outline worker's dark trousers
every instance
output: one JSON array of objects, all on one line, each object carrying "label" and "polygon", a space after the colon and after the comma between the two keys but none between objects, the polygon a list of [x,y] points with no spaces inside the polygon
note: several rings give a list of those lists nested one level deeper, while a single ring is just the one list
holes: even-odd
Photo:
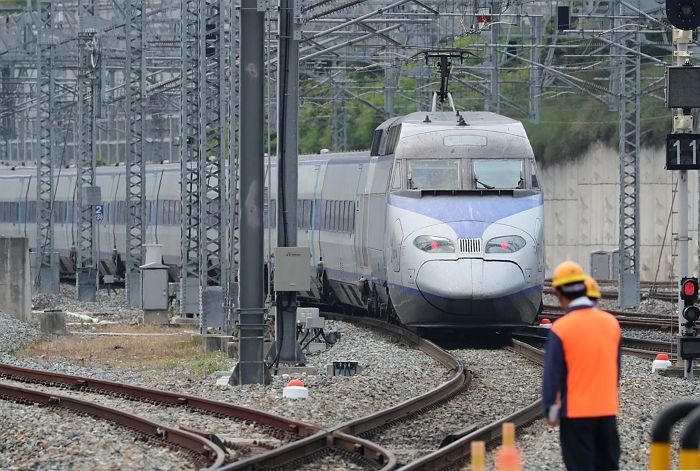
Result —
[{"label": "worker's dark trousers", "polygon": [[615,415],[605,417],[570,419],[563,418],[560,422],[560,440],[563,459],[568,471],[606,471],[619,469],[619,462],[620,448]]}]

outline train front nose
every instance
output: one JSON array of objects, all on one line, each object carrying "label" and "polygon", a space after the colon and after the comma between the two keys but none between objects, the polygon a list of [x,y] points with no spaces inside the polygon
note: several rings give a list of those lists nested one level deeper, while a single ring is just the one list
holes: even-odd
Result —
[{"label": "train front nose", "polygon": [[480,315],[493,300],[505,300],[528,287],[522,270],[516,263],[507,261],[485,261],[481,259],[469,259],[465,258],[454,260],[429,260],[422,264],[416,275],[416,286],[425,300],[435,307],[447,313],[459,315]]}]

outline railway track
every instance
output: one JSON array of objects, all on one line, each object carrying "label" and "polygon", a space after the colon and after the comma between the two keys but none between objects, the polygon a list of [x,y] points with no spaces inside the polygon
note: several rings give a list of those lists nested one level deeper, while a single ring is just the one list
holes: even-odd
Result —
[{"label": "railway track", "polygon": [[[606,310],[616,317],[622,326],[626,327],[677,331],[678,321],[676,317],[665,315],[644,314],[626,311]],[[551,320],[557,319],[566,314],[561,307],[552,305],[544,305],[544,311],[539,315],[539,319],[547,318]]]},{"label": "railway track", "polygon": [[[329,446],[321,440],[300,441],[266,454],[238,462],[224,468],[228,470],[257,469],[281,466],[295,466],[309,461],[312,453],[317,453],[325,447],[329,451],[335,447],[333,441],[343,437],[366,435],[370,432],[403,420],[434,407],[467,387],[471,378],[461,361],[433,343],[401,327],[374,319],[357,317],[334,313],[324,313],[324,317],[362,325],[395,337],[427,354],[448,369],[452,375],[448,380],[424,394],[398,404],[392,407],[339,425],[329,430],[325,441],[332,445]],[[396,459],[390,451],[391,462],[382,463],[382,469],[393,469],[396,465]],[[361,437],[360,439],[380,449],[384,448]]]},{"label": "railway track", "polygon": [[[676,342],[636,338],[637,337],[622,336],[622,349],[623,353],[649,359],[654,359],[658,353],[665,353],[673,357],[677,348]],[[544,345],[548,329],[533,327],[520,330],[513,337],[528,344]]]},{"label": "railway track", "polygon": [[[678,301],[678,282],[648,282],[642,281],[639,286],[644,290],[642,296],[649,299],[656,299],[674,303]],[[598,281],[603,299],[616,299],[618,296],[617,282],[609,280]],[[544,294],[554,294],[554,290],[552,289],[550,280],[545,280]]]},{"label": "railway track", "polygon": [[[177,424],[177,429],[203,438],[216,444],[219,450],[225,453],[226,461],[239,460],[249,456],[267,452],[271,449],[323,432],[318,427],[254,409],[199,397],[102,380],[17,367],[0,363],[0,387],[16,393],[6,398],[16,399],[21,398],[20,392],[27,397],[47,397],[38,403],[53,405],[56,401],[49,398],[59,398],[59,404],[91,404],[108,412],[92,414],[102,418],[119,417],[123,415],[125,419],[116,422],[127,427],[131,417],[161,416],[168,415],[167,423]],[[147,424],[134,429],[150,432]],[[165,410],[151,410],[155,406],[162,406]],[[202,430],[201,423],[206,423],[208,430]],[[215,463],[217,467],[224,465],[223,461]],[[245,436],[255,438],[241,438],[241,434]],[[57,388],[64,393],[56,393]]]},{"label": "railway track", "polygon": [[[0,364],[0,376],[13,380],[60,387],[70,391],[85,391],[139,401],[189,409],[201,413],[250,422],[272,430],[273,435],[284,438],[288,441],[272,449],[258,449],[254,455],[238,456],[234,462],[224,462],[227,446],[235,445],[231,442],[224,442],[214,434],[196,429],[167,428],[154,422],[137,425],[131,420],[148,420],[112,408],[88,413],[101,417],[125,417],[114,422],[138,431],[149,438],[186,450],[200,465],[229,470],[292,467],[314,462],[328,455],[339,456],[367,468],[387,470],[397,468],[397,459],[391,451],[366,438],[377,432],[414,418],[441,406],[470,385],[471,376],[459,359],[449,352],[405,329],[373,319],[352,317],[339,314],[327,314],[328,318],[360,324],[396,337],[431,356],[451,373],[448,380],[426,393],[381,411],[347,422],[326,430],[282,417],[248,408],[188,395],[63,374],[33,370]],[[493,445],[500,437],[502,423],[508,421],[521,428],[541,416],[541,401],[537,400],[506,417],[501,418],[475,430],[465,430],[463,434],[457,434],[444,446],[404,465],[403,470],[438,469],[459,464],[469,459],[471,441],[480,440]],[[62,407],[84,412],[81,407],[105,407],[57,394],[27,389],[17,399],[13,399],[3,391],[19,389],[11,385],[0,385],[0,396],[19,401],[24,394],[24,401]],[[629,338],[625,338],[625,347],[634,350],[627,353],[652,355],[660,352],[673,352],[672,343]],[[543,363],[543,351],[515,338],[508,348],[538,365]],[[521,336],[529,342],[543,342],[547,330],[532,328]],[[90,406],[72,406],[72,404],[90,404]]]},{"label": "railway track", "polygon": [[[530,404],[505,417],[492,422],[454,441],[446,446],[400,468],[401,471],[415,471],[422,470],[429,471],[452,467],[464,462],[469,459],[471,451],[471,443],[475,441],[484,441],[488,445],[494,445],[500,441],[501,437],[502,423],[511,422],[515,424],[517,429],[521,429],[540,417],[542,407],[540,398]],[[513,340],[509,349],[537,364],[542,366],[544,361],[544,352],[524,342]]]},{"label": "railway track", "polygon": [[[363,325],[398,337],[429,355],[449,369],[452,375],[447,381],[425,394],[399,404],[388,409],[341,424],[329,431],[330,439],[351,435],[370,436],[378,431],[383,430],[437,408],[470,385],[470,376],[458,358],[428,341],[398,326],[367,318],[359,318],[337,314],[329,314],[324,317]],[[458,437],[452,437],[451,443],[416,460],[399,469],[438,469],[465,461],[469,456],[471,441],[480,439],[493,444],[501,437],[501,424],[506,421],[513,421],[519,427],[529,424],[541,415],[541,404],[538,400],[513,413]],[[324,445],[310,437],[308,439],[293,443],[269,453],[228,465],[223,469],[232,470],[299,466],[319,456],[319,451]],[[510,349],[541,365],[543,360],[543,352],[516,340]],[[388,463],[381,469],[393,469],[396,463],[395,459],[392,463]],[[326,444],[326,448],[333,447]]]},{"label": "railway track", "polygon": [[0,383],[0,398],[24,404],[66,409],[75,413],[86,414],[111,422],[134,431],[149,440],[161,443],[184,451],[191,456],[196,463],[209,469],[216,469],[223,465],[226,455],[225,451],[205,434],[176,428],[165,424],[155,422],[114,408],[104,406],[58,394],[50,393]]}]

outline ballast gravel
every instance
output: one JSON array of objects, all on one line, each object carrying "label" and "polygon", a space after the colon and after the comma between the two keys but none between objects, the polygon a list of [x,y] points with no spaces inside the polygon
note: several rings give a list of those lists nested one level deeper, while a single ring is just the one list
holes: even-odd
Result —
[{"label": "ballast gravel", "polygon": [[[626,355],[622,358],[622,372],[620,388],[620,412],[618,416],[618,429],[621,439],[621,451],[620,469],[647,469],[647,458],[650,440],[650,432],[655,416],[666,406],[675,401],[697,397],[699,380],[687,381],[681,378],[669,377],[651,373],[651,361]],[[558,428],[548,426],[542,418],[520,433],[517,442],[523,454],[524,469],[533,470],[545,470],[564,469],[560,454]]]},{"label": "ballast gravel", "polygon": [[133,323],[139,322],[143,314],[143,310],[130,308],[125,306],[125,288],[105,289],[97,290],[95,302],[80,301],[76,299],[76,289],[75,284],[62,283],[57,294],[35,294],[32,298],[33,309],[39,311],[48,309],[65,311],[67,315],[67,323],[77,319],[71,319],[71,313],[85,314],[102,321],[125,321]]},{"label": "ballast gravel", "polygon": [[450,352],[465,363],[466,368],[472,372],[472,379],[467,389],[459,393],[449,400],[418,416],[402,422],[368,438],[391,450],[400,464],[405,464],[438,449],[442,441],[447,435],[459,433],[470,427],[480,428],[499,418],[510,414],[538,399],[540,392],[542,368],[516,353],[499,349],[459,349]]},{"label": "ballast gravel", "polygon": [[[449,374],[441,365],[395,340],[350,324],[328,321],[326,331],[336,330],[342,332],[342,340],[325,352],[308,356],[310,366],[319,367],[320,375],[310,376],[300,375],[309,389],[309,400],[282,399],[282,389],[292,377],[273,377],[271,386],[249,385],[240,387],[216,386],[216,374],[202,379],[176,368],[168,372],[130,369],[85,368],[45,359],[32,359],[15,356],[14,352],[24,344],[35,341],[40,335],[36,326],[19,322],[8,315],[0,314],[0,361],[26,367],[43,369],[183,392],[247,405],[323,426],[332,426],[390,406],[428,391],[447,379]],[[651,375],[651,361],[625,356],[623,360],[623,369],[619,423],[623,449],[621,465],[623,469],[637,469],[646,467],[649,431],[655,415],[666,405],[676,400],[696,395],[698,381],[689,382],[682,379]],[[490,415],[502,412],[506,402],[524,400],[520,407],[538,395],[540,376],[535,373],[524,373],[497,353],[492,355],[481,352],[465,359],[466,367],[478,372],[479,365],[489,365],[482,377],[489,380],[487,387],[500,392],[494,400],[479,402],[476,408],[486,421]],[[558,429],[547,426],[542,419],[519,434],[518,444],[522,450],[526,469],[563,469],[558,442]],[[325,366],[333,360],[355,360],[365,368],[359,375],[352,377],[334,377],[325,375]],[[105,462],[120,467],[127,467],[124,456],[152,457],[164,451],[132,451],[133,437],[116,443],[127,448],[110,455]],[[90,435],[90,428],[75,424],[70,427],[72,436]],[[66,456],[67,449],[60,449],[60,457],[76,463],[82,453],[93,453],[89,451],[78,451],[76,457]],[[0,410],[17,409],[16,405],[0,400]],[[96,302],[94,308],[82,312],[93,313],[108,311]],[[644,336],[646,331],[625,331],[628,336]],[[450,419],[444,419],[435,426],[440,427],[452,421],[455,427],[461,425]],[[151,469],[169,469],[171,461],[162,466],[154,463]],[[4,430],[25,430],[10,423]],[[416,434],[421,434],[426,427],[412,427]],[[0,468],[13,467],[13,463],[0,462]],[[177,459],[174,466],[189,467]],[[37,415],[42,418],[47,413],[43,408]],[[657,304],[651,313],[659,313]],[[674,304],[667,303],[669,313]],[[230,367],[235,366],[235,360],[230,360]],[[128,322],[129,315],[120,317]]]},{"label": "ballast gravel", "polygon": [[170,470],[193,469],[197,467],[186,454],[171,450],[167,446],[144,441],[138,434],[105,421],[63,410],[14,403],[0,400],[0,470],[71,470],[126,469]]}]

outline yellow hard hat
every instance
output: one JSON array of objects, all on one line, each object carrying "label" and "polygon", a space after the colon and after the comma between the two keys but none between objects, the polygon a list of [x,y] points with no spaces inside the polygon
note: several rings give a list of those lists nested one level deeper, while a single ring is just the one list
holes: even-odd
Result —
[{"label": "yellow hard hat", "polygon": [[557,266],[554,271],[554,274],[552,280],[552,287],[555,288],[565,285],[578,282],[584,282],[586,277],[584,271],[580,265],[572,261],[565,261]]},{"label": "yellow hard hat", "polygon": [[600,299],[602,296],[597,283],[593,277],[587,275],[585,278],[584,283],[586,287],[586,297],[593,299]]}]

